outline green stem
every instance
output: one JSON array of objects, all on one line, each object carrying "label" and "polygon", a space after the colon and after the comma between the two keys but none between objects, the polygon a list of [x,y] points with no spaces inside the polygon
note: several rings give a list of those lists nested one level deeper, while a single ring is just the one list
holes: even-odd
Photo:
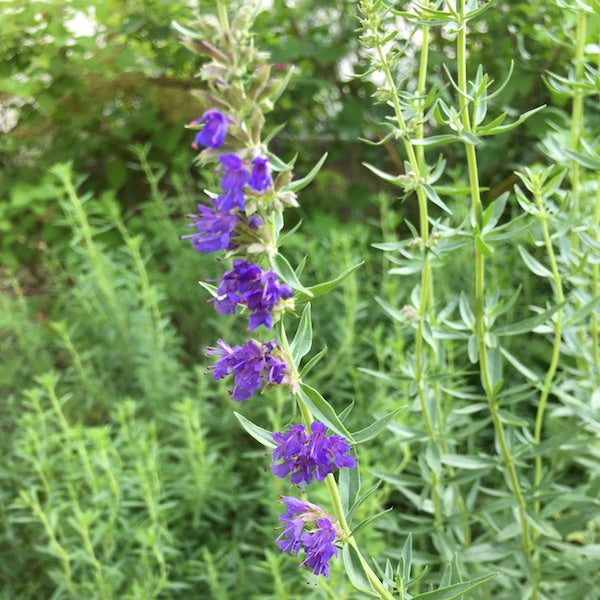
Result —
[{"label": "green stem", "polygon": [[[482,384],[487,399],[496,437],[507,476],[517,505],[521,530],[523,552],[529,560],[531,553],[531,544],[527,520],[525,503],[518,479],[513,457],[508,446],[503,426],[500,418],[498,405],[490,371],[487,348],[485,339],[486,329],[484,313],[485,269],[485,257],[476,243],[474,247],[475,259],[475,276],[476,334],[478,345],[479,360]],[[467,101],[466,50],[466,24],[462,21],[457,36],[457,60],[459,95],[462,125],[465,131],[472,132]],[[472,219],[475,232],[479,231],[482,225],[482,210],[476,152],[473,145],[465,142],[472,206]],[[465,0],[457,0],[457,13],[464,18],[465,13]],[[536,590],[531,598],[537,598]]]},{"label": "green stem", "polygon": [[[562,326],[563,308],[557,310],[552,356],[539,400],[536,417],[534,435],[535,444],[539,444],[541,440],[544,413],[551,386],[559,362],[562,333]],[[547,223],[548,219],[545,209],[540,189],[535,189],[534,197],[540,216],[540,220],[546,249],[553,277],[557,302],[561,304],[564,300],[562,282]],[[542,472],[542,456],[536,456],[535,463],[534,486],[536,487],[540,484]],[[540,503],[536,502],[534,506],[534,511],[539,512]]]},{"label": "green stem", "polygon": [[[333,474],[329,474],[325,480],[325,484],[328,491],[334,514],[338,521],[346,536],[346,542],[352,546],[371,585],[378,594],[381,600],[395,600],[393,596],[384,586],[379,578],[362,555],[355,539],[352,535],[344,512],[337,483]],[[305,425],[308,428],[313,421],[313,417],[306,405],[299,396],[295,396]],[[288,360],[291,360],[291,356],[288,356]]]},{"label": "green stem", "polygon": [[[576,30],[575,80],[579,82],[583,74],[585,61],[586,21],[587,18],[586,11],[580,10],[577,15]],[[583,130],[583,91],[579,87],[575,87],[573,99],[572,110],[570,144],[570,148],[575,151],[578,149],[580,136]],[[575,161],[572,162],[572,170],[573,215],[576,220],[579,215],[580,185],[580,165]]]},{"label": "green stem", "polygon": [[226,4],[221,0],[216,0],[218,16],[222,29],[225,35],[228,35],[230,31],[229,22],[227,14]]}]

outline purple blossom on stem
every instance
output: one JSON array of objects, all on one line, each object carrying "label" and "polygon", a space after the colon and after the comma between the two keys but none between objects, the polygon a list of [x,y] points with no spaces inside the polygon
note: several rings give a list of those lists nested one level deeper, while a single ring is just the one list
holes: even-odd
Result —
[{"label": "purple blossom on stem", "polygon": [[244,166],[242,159],[235,154],[231,153],[220,155],[219,160],[223,166],[223,177],[221,182],[221,186],[225,192],[216,199],[216,205],[218,209],[225,211],[229,211],[236,207],[243,212],[245,201],[243,188],[249,180],[249,175]]},{"label": "purple blossom on stem", "polygon": [[196,227],[196,233],[181,236],[181,239],[191,238],[192,245],[197,251],[206,253],[221,250],[232,249],[231,237],[235,235],[235,229],[239,221],[238,217],[234,214],[213,209],[210,207],[198,204],[199,214],[192,214],[187,216],[194,220],[187,227]]},{"label": "purple blossom on stem", "polygon": [[249,185],[252,189],[258,192],[263,192],[272,182],[270,167],[268,163],[268,156],[264,155],[260,155],[253,159],[252,164],[253,165],[250,176]]},{"label": "purple blossom on stem", "polygon": [[285,362],[272,355],[277,347],[276,341],[265,342],[249,341],[244,345],[231,347],[222,340],[217,340],[218,347],[208,347],[205,354],[221,356],[209,370],[213,375],[214,380],[222,379],[230,374],[234,374],[234,386],[231,391],[232,398],[239,402],[249,398],[264,384],[281,384],[288,369]]},{"label": "purple blossom on stem", "polygon": [[215,308],[220,314],[235,313],[237,304],[245,304],[251,312],[249,320],[249,331],[263,324],[268,328],[272,327],[272,314],[278,303],[293,296],[291,288],[285,284],[280,284],[275,272],[271,270],[265,271],[253,263],[239,259],[234,259],[232,269],[224,274],[217,290],[217,298],[215,302]]},{"label": "purple blossom on stem", "polygon": [[283,497],[282,499],[287,508],[279,519],[284,525],[282,533],[278,537],[276,542],[281,551],[296,554],[301,550],[305,550],[306,556],[300,566],[306,565],[311,568],[314,575],[324,575],[327,579],[329,575],[329,559],[339,556],[335,541],[344,534],[334,523],[335,519],[326,513],[319,507],[313,504],[303,502],[292,497]]},{"label": "purple blossom on stem", "polygon": [[302,425],[295,425],[286,433],[273,433],[273,439],[278,445],[273,451],[272,473],[277,476],[283,478],[292,473],[290,480],[293,484],[305,483],[309,485],[313,477],[318,481],[322,481],[329,473],[333,473],[334,467],[341,468],[345,467],[353,469],[356,465],[356,458],[348,453],[352,450],[343,436],[333,435],[325,436],[326,427],[325,423],[313,422],[311,426],[311,433],[308,437]]},{"label": "purple blossom on stem", "polygon": [[215,149],[220,147],[224,142],[228,126],[228,120],[226,116],[217,109],[209,109],[200,118],[191,122],[190,125],[197,125],[204,124],[203,128],[199,131],[196,134],[192,147],[197,149],[199,145]]}]

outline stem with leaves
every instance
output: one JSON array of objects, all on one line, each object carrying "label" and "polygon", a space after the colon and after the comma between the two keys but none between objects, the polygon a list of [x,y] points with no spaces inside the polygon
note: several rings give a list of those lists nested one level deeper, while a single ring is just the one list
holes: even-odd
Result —
[{"label": "stem with leaves", "polygon": [[[483,212],[481,200],[476,151],[474,145],[465,140],[464,144],[466,153],[471,199],[471,216],[475,239],[474,249],[475,257],[475,313],[476,322],[475,333],[477,341],[481,381],[487,399],[497,441],[513,495],[516,500],[522,540],[522,550],[529,561],[531,556],[531,543],[525,503],[515,466],[515,460],[510,451],[501,419],[496,396],[497,392],[491,375],[486,337],[485,306],[485,257],[483,244],[477,243],[477,239],[483,226]],[[470,134],[472,130],[468,104],[466,42],[467,34],[465,17],[466,11],[465,0],[456,0],[456,11],[459,20],[457,38],[457,64],[460,111],[463,130]]]}]

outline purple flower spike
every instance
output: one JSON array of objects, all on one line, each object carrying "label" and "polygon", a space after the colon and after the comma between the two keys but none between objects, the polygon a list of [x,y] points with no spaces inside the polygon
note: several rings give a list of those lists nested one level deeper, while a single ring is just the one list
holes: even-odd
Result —
[{"label": "purple flower spike", "polygon": [[292,497],[282,497],[283,501],[287,507],[285,512],[281,515],[279,520],[284,524],[283,530],[276,540],[277,544],[281,551],[296,554],[301,550],[305,550],[306,556],[300,566],[306,565],[311,568],[313,575],[323,575],[329,579],[329,562],[331,558],[338,555],[338,550],[334,543],[344,535],[335,523],[335,519],[314,504],[302,502]]},{"label": "purple flower spike", "polygon": [[287,371],[286,363],[272,355],[277,347],[276,341],[266,342],[258,342],[251,340],[242,346],[231,347],[222,340],[217,340],[218,348],[210,347],[206,349],[206,354],[221,356],[214,365],[207,370],[212,373],[215,380],[224,378],[230,374],[234,374],[234,386],[231,391],[232,398],[239,402],[243,401],[249,398],[264,384],[274,383],[281,384]]},{"label": "purple flower spike", "polygon": [[228,126],[228,120],[226,116],[217,109],[210,109],[203,114],[202,117],[191,122],[190,125],[199,125],[204,123],[204,127],[196,134],[192,147],[197,149],[199,145],[215,149],[220,147],[224,142]]},{"label": "purple flower spike", "polygon": [[187,215],[194,221],[187,226],[192,227],[196,227],[197,233],[181,236],[181,239],[191,238],[192,245],[197,251],[206,253],[221,250],[232,249],[231,237],[235,235],[235,229],[239,220],[236,215],[216,210],[204,205],[198,205],[199,214]]},{"label": "purple flower spike", "polygon": [[268,328],[272,328],[274,310],[280,310],[279,302],[293,297],[293,293],[290,287],[284,284],[280,284],[274,270],[265,271],[251,262],[240,259],[234,259],[232,269],[224,274],[217,290],[218,297],[215,302],[215,308],[220,314],[235,313],[237,304],[246,305],[251,313],[249,320],[249,330],[252,330],[263,324]]},{"label": "purple flower spike", "polygon": [[309,437],[302,426],[296,424],[286,433],[273,433],[273,439],[278,445],[273,451],[272,473],[279,477],[284,478],[291,473],[290,481],[294,484],[310,484],[313,477],[318,481],[324,480],[329,474],[334,472],[334,467],[341,468],[355,468],[357,459],[349,454],[351,448],[343,437],[335,435],[325,436],[326,427],[325,423],[313,422],[311,426],[311,432]]},{"label": "purple flower spike", "polygon": [[245,200],[243,191],[245,184],[249,181],[249,177],[248,173],[244,167],[243,161],[236,154],[228,153],[220,156],[219,159],[224,168],[223,171],[223,178],[221,182],[221,186],[225,192],[216,199],[216,205],[219,210],[228,211],[237,208],[242,211],[244,210]]},{"label": "purple flower spike", "polygon": [[268,156],[264,155],[260,155],[253,159],[252,164],[253,165],[250,177],[249,186],[254,190],[262,193],[272,182],[270,167],[268,163]]}]

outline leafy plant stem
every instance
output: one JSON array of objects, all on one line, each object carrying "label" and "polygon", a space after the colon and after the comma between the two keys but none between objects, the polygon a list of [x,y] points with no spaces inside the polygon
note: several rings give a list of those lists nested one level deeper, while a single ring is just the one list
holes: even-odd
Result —
[{"label": "leafy plant stem", "polygon": [[[346,519],[342,504],[338,486],[333,475],[329,474],[325,479],[325,483],[335,515],[338,520],[340,526],[347,535],[346,542],[353,547],[369,581],[382,600],[394,600],[393,596],[387,591],[380,580],[362,555],[355,539],[350,533],[350,529]],[[313,417],[305,403],[297,395],[296,399],[306,427],[309,427],[313,421]]]},{"label": "leafy plant stem", "polygon": [[[583,128],[583,90],[575,86],[572,107],[570,141],[570,146],[573,151],[577,151],[579,141]],[[577,15],[576,30],[575,80],[579,81],[583,74],[585,56],[584,56],[586,36],[586,10],[580,10]],[[571,178],[573,201],[573,215],[577,220],[579,213],[580,185],[580,165],[574,160],[571,167]],[[576,236],[574,233],[571,240],[576,241]]]},{"label": "leafy plant stem", "polygon": [[[562,324],[563,308],[557,310],[552,355],[538,404],[534,432],[535,443],[539,444],[541,440],[544,413],[551,386],[559,362],[562,331]],[[538,186],[534,193],[534,197],[538,210],[546,249],[553,277],[557,303],[562,304],[564,300],[562,282],[548,227],[548,217],[545,211],[541,191]],[[535,456],[534,484],[537,488],[541,480],[542,472],[542,456]],[[539,501],[534,504],[534,512],[539,512],[540,506]]]},{"label": "leafy plant stem", "polygon": [[[519,482],[513,457],[508,446],[500,416],[488,360],[488,352],[485,339],[486,328],[484,310],[485,270],[485,257],[479,245],[474,243],[475,263],[475,285],[476,335],[478,344],[479,362],[482,383],[492,418],[495,433],[506,472],[518,509],[523,551],[529,561],[531,554],[531,544],[528,524],[526,518],[525,503]],[[456,0],[457,12],[462,19],[457,36],[457,60],[459,95],[462,125],[465,131],[471,132],[471,127],[467,102],[466,47],[465,0]],[[465,148],[468,167],[470,190],[472,202],[472,223],[476,233],[481,229],[483,217],[476,153],[473,145],[465,142]],[[531,596],[533,600],[537,599],[537,589],[534,589]]]},{"label": "leafy plant stem", "polygon": [[221,26],[225,35],[228,35],[230,30],[228,18],[227,13],[226,4],[221,0],[216,0],[217,8],[218,15]]},{"label": "leafy plant stem", "polygon": [[[597,384],[600,385],[600,350],[599,327],[599,320],[597,310],[592,313],[591,326],[591,333],[596,379]],[[600,175],[597,179],[595,204],[593,221],[594,225],[593,230],[596,240],[600,239],[599,231],[600,227]],[[592,265],[592,298],[597,298],[600,294],[600,267],[597,263]]]}]

